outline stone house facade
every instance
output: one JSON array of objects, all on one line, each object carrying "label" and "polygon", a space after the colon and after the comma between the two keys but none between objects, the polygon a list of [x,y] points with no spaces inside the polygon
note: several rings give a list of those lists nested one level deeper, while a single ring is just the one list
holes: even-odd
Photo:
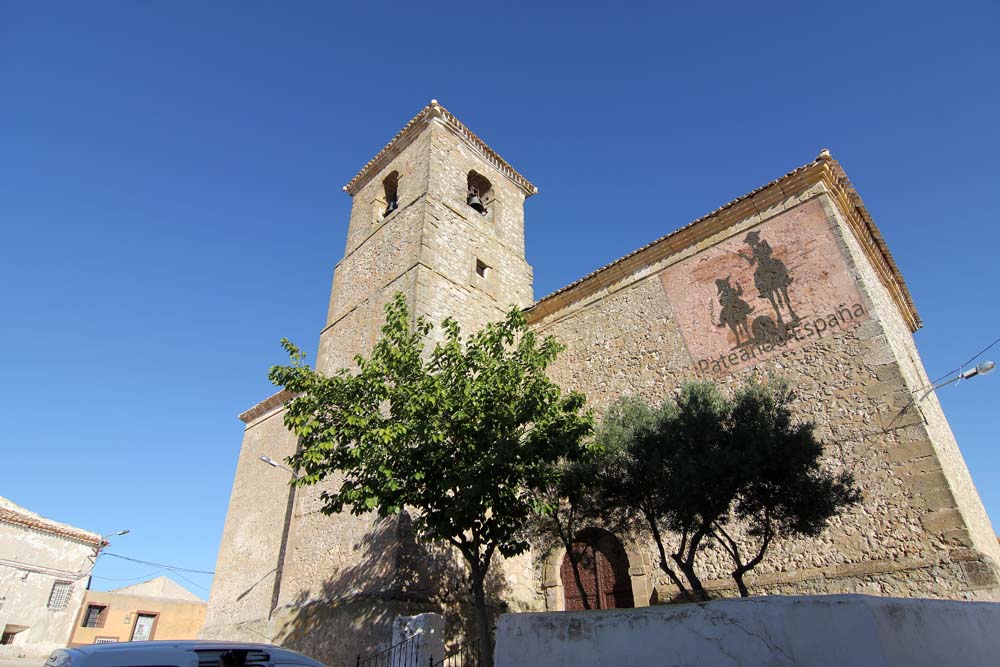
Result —
[{"label": "stone house facade", "polygon": [[0,656],[46,656],[55,648],[65,647],[71,635],[75,618],[90,581],[90,573],[99,550],[106,544],[100,535],[45,518],[4,498],[0,498],[0,646]]},{"label": "stone house facade", "polygon": [[[412,310],[436,323],[450,314],[467,332],[501,316],[512,303],[524,308],[535,331],[556,336],[567,348],[549,374],[565,388],[583,391],[597,411],[624,393],[658,401],[689,378],[708,377],[727,387],[778,373],[791,381],[799,395],[801,417],[815,422],[828,469],[854,471],[865,501],[839,518],[818,539],[782,542],[748,582],[756,593],[857,593],[962,599],[1000,598],[1000,546],[939,404],[932,393],[911,335],[922,325],[899,269],[843,169],[825,150],[815,160],[535,302],[531,268],[524,259],[524,200],[538,190],[440,104],[432,100],[345,187],[353,202],[345,254],[335,269],[326,327],[321,331],[316,368],[326,372],[353,366],[353,355],[369,351],[381,325],[382,307],[396,291],[405,294]],[[321,514],[318,486],[291,491],[285,472],[259,467],[262,454],[278,459],[294,452],[295,438],[282,427],[282,406],[288,396],[278,393],[240,416],[246,425],[203,636],[276,639],[334,665],[385,645],[395,615],[444,608],[455,622],[462,621],[462,568],[449,551],[413,543],[407,521]],[[567,600],[560,571],[565,554],[558,548],[540,548],[496,566],[492,594],[511,610],[562,610]],[[617,567],[637,606],[669,598],[671,591],[648,544],[615,536]],[[709,588],[725,593],[731,582],[718,559],[703,572]]]}]

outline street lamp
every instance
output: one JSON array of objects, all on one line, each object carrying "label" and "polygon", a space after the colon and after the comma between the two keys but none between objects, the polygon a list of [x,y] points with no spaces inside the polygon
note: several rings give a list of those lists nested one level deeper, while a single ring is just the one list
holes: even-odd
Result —
[{"label": "street lamp", "polygon": [[937,383],[929,388],[921,398],[922,399],[937,389],[957,381],[968,379],[978,376],[986,375],[990,373],[995,369],[996,365],[993,361],[983,361],[973,368],[963,371],[952,377]]},{"label": "street lamp", "polygon": [[298,479],[299,475],[293,470],[279,463],[267,455],[261,455],[260,460],[269,465],[273,467],[281,469],[286,471],[292,475],[293,479]]},{"label": "street lamp", "polygon": [[[129,534],[130,530],[128,529],[124,529],[119,531],[101,536],[99,544],[94,549],[93,559],[87,573],[88,574],[92,572],[98,560],[106,547],[110,545],[108,538]],[[87,584],[89,590],[90,583]]]}]

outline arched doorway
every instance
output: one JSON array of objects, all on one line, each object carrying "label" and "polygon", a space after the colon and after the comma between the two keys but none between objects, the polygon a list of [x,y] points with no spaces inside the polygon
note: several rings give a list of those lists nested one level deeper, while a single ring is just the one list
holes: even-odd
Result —
[{"label": "arched doorway", "polygon": [[[634,599],[627,555],[620,541],[609,532],[594,528],[581,531],[574,543],[573,552],[578,560],[579,577],[591,609],[634,608]],[[565,611],[585,610],[583,596],[577,583],[569,553],[563,557],[560,573],[565,595]]]}]

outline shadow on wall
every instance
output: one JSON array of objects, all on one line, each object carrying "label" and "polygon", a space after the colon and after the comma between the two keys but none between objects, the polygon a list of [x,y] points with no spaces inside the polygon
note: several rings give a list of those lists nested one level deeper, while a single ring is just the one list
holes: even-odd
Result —
[{"label": "shadow on wall", "polygon": [[[446,644],[453,646],[475,637],[474,613],[467,565],[451,546],[417,542],[410,516],[405,512],[398,516],[378,521],[362,542],[355,546],[356,561],[324,580],[321,590],[311,596],[305,591],[292,603],[277,611],[276,642],[310,656],[331,667],[347,667],[355,664],[356,656],[367,657],[389,647],[392,639],[392,626],[396,617],[431,612],[442,613],[446,622]],[[507,605],[503,600],[509,590],[498,565],[494,561],[486,587],[490,614],[494,624]]]}]

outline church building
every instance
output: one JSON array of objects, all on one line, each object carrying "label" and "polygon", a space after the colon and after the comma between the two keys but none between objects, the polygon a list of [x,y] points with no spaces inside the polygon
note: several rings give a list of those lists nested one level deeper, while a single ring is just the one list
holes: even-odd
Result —
[{"label": "church building", "polygon": [[[709,378],[727,389],[777,373],[793,385],[801,418],[815,423],[826,470],[853,472],[864,501],[846,510],[817,538],[777,542],[748,581],[752,594],[862,593],[871,595],[1000,600],[1000,545],[916,350],[912,334],[922,325],[908,289],[878,229],[840,165],[825,150],[814,160],[542,298],[533,297],[532,268],[525,260],[524,201],[538,189],[438,102],[433,100],[343,187],[353,202],[344,255],[336,265],[325,328],[320,332],[316,368],[323,373],[354,366],[353,356],[370,352],[382,324],[384,303],[403,292],[412,311],[436,324],[451,315],[467,333],[502,317],[513,303],[525,309],[532,328],[568,346],[548,372],[565,390],[581,390],[598,413],[624,393],[659,402],[688,379]],[[335,666],[388,646],[393,620],[400,615],[439,610],[457,628],[468,613],[464,565],[447,548],[415,543],[407,516],[387,520],[320,513],[322,485],[292,490],[286,471],[261,467],[261,455],[279,459],[293,453],[297,442],[281,421],[287,394],[278,393],[239,415],[246,425],[202,637],[276,641]],[[602,607],[643,606],[672,598],[672,586],[659,569],[653,545],[593,528],[588,537],[599,554],[590,581]],[[561,548],[539,548],[495,564],[488,590],[497,611],[553,611],[580,608]],[[708,557],[700,574],[708,589],[719,595],[736,595],[727,568]]]}]

